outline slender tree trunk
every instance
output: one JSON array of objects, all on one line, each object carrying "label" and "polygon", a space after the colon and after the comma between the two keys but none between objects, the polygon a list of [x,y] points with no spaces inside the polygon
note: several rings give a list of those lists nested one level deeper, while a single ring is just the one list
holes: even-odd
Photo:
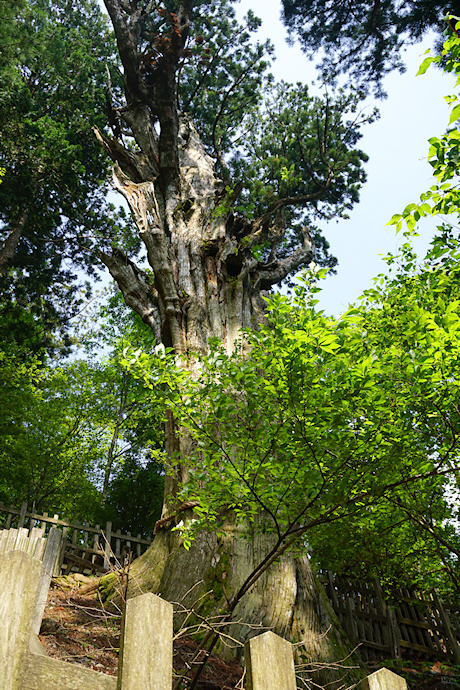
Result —
[{"label": "slender tree trunk", "polygon": [[103,508],[106,502],[109,485],[114,462],[119,435],[120,427],[123,423],[123,416],[125,412],[127,396],[127,385],[123,381],[120,396],[120,402],[115,425],[112,436],[110,446],[108,452],[104,470],[104,478],[101,499],[101,504]]},{"label": "slender tree trunk", "polygon": [[22,235],[28,218],[30,207],[30,203],[25,203],[20,212],[17,220],[14,226],[10,231],[0,251],[0,276],[3,277],[7,274],[8,263],[14,256],[17,246]]}]

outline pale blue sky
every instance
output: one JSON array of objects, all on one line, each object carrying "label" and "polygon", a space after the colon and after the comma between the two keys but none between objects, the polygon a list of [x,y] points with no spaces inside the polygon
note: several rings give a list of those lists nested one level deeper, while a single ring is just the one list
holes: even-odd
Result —
[{"label": "pale blue sky", "polygon": [[[359,146],[371,157],[367,167],[368,180],[361,193],[361,201],[350,214],[350,219],[321,225],[333,252],[339,259],[338,274],[325,279],[320,305],[328,313],[339,314],[372,283],[372,278],[386,268],[379,256],[396,249],[401,238],[395,236],[394,229],[385,225],[394,213],[400,212],[408,203],[417,201],[420,194],[432,184],[431,167],[427,164],[428,138],[443,133],[448,121],[448,107],[443,97],[452,91],[452,79],[435,68],[430,68],[425,75],[416,77],[425,50],[433,45],[433,38],[427,37],[423,43],[409,47],[405,54],[408,71],[402,75],[393,72],[384,82],[389,98],[377,104],[382,114],[379,121],[367,127]],[[242,0],[237,10],[239,16],[250,8],[264,21],[258,36],[262,39],[269,37],[276,47],[277,60],[273,64],[272,70],[276,78],[294,82],[301,81],[308,83],[315,79],[314,65],[305,57],[297,46],[291,47],[285,43],[286,31],[280,20],[281,4],[280,0]],[[433,232],[434,223],[427,220],[421,228],[422,236],[419,247],[426,246]]]}]

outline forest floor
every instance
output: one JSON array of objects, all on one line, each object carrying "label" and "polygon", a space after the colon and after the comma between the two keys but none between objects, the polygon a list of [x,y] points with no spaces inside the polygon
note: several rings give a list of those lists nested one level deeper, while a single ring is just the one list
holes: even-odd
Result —
[{"label": "forest floor", "polygon": [[[96,593],[85,593],[89,579],[77,575],[81,580],[75,580],[73,576],[54,579],[50,588],[39,637],[48,655],[61,660],[82,665],[95,671],[113,676],[117,675],[120,639],[121,612],[112,612],[105,610]],[[212,655],[197,686],[197,690],[235,690],[241,687],[243,669],[237,662],[227,663]],[[189,664],[197,649],[197,645],[190,637],[184,636],[174,641],[174,672],[182,674],[189,668]]]},{"label": "forest floor", "polygon": [[429,661],[413,658],[415,659],[406,659],[396,662],[389,660],[384,661],[380,663],[369,664],[369,672],[372,672],[384,666],[406,679],[408,690],[460,690],[460,668],[447,663],[443,663],[439,661]]},{"label": "forest floor", "polygon": [[[119,613],[105,611],[96,593],[85,593],[89,579],[78,575],[54,580],[50,589],[40,634],[40,639],[48,655],[65,661],[82,665],[93,670],[113,676],[117,676],[121,617]],[[406,678],[409,690],[460,690],[460,668],[439,662],[430,662],[407,658],[394,667],[391,662],[369,665],[369,674],[384,665]],[[197,690],[236,690],[242,687],[241,681],[243,669],[237,662],[225,663],[221,659],[212,656],[206,667],[201,680],[197,686]],[[176,674],[184,674],[198,646],[191,638],[184,636],[174,642],[174,670]]]}]

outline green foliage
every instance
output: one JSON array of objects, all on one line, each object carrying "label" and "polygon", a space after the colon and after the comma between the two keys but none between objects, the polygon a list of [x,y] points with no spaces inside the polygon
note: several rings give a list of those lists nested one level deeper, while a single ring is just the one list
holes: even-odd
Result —
[{"label": "green foliage", "polygon": [[39,510],[53,509],[83,517],[97,497],[97,492],[91,481],[91,471],[99,441],[96,431],[88,423],[88,401],[91,395],[91,382],[86,365],[82,363],[64,368],[44,369],[38,361],[26,364],[9,359],[1,352],[1,368],[0,391],[2,413],[0,423],[1,450],[0,455],[0,494],[3,501],[18,504],[25,500]]},{"label": "green foliage", "polygon": [[[108,317],[103,309],[104,322],[98,317],[97,326],[102,338],[89,331],[84,337],[88,359],[51,365],[33,358],[16,358],[0,352],[0,403],[2,410],[0,422],[0,500],[17,505],[24,500],[37,508],[95,522],[112,520],[115,528],[152,535],[155,521],[160,517],[164,482],[161,451],[163,446],[162,410],[152,402],[144,386],[125,370],[123,349],[144,344],[147,352],[152,344],[151,334],[139,320],[130,316],[117,298],[113,298]],[[92,351],[100,352],[102,346],[108,352],[104,358],[91,356]],[[122,339],[119,330],[124,324],[124,334]]]},{"label": "green foliage", "polygon": [[[315,261],[332,269],[337,264],[317,223],[336,217],[348,217],[348,212],[359,199],[359,191],[366,178],[363,165],[367,160],[366,154],[357,147],[362,125],[372,122],[377,116],[376,110],[365,115],[359,110],[360,94],[337,93],[334,97],[319,98],[310,96],[308,88],[300,84],[295,86],[283,83],[275,85],[266,85],[263,99],[259,96],[256,104],[246,107],[244,117],[234,115],[233,126],[238,136],[233,143],[229,142],[225,173],[230,182],[218,199],[214,213],[215,217],[239,218],[242,224],[240,247],[243,251],[249,250],[261,264],[273,261],[274,257],[284,258],[304,242],[303,234],[306,226],[315,249]],[[244,233],[244,227],[250,227],[248,220],[259,222],[260,230],[248,238]]]},{"label": "green foliage", "polygon": [[[69,317],[78,310],[83,296],[77,286],[75,268],[80,267],[93,274],[94,268],[88,253],[95,241],[107,244],[123,222],[105,200],[107,189],[107,162],[91,130],[93,124],[103,128],[107,118],[105,111],[108,71],[116,65],[114,42],[106,21],[95,2],[84,0],[72,4],[39,0],[8,0],[2,4],[2,51],[0,58],[0,125],[2,136],[0,147],[0,166],[7,171],[0,188],[0,249],[4,251],[6,240],[17,232],[20,236],[13,258],[8,260],[9,271],[1,279],[1,315],[9,324],[16,319],[22,322],[23,339],[35,341],[33,323],[40,319],[42,335],[67,328]],[[51,347],[51,338],[43,337],[45,347]],[[19,331],[13,336],[21,344]]]},{"label": "green foliage", "polygon": [[[108,493],[103,513],[103,520],[110,519],[114,528],[149,537],[153,536],[156,522],[160,519],[163,504],[164,482],[164,475],[162,468],[153,457],[141,463],[129,456],[125,461],[121,470],[116,473],[109,486]],[[154,427],[154,422],[150,419],[150,424]]]},{"label": "green foliage", "polygon": [[298,37],[307,55],[315,59],[321,50],[325,56],[319,66],[323,79],[333,83],[339,74],[347,74],[354,85],[359,84],[366,88],[373,86],[377,95],[383,96],[382,78],[393,69],[404,71],[404,63],[401,57],[402,50],[405,45],[418,42],[432,29],[441,36],[445,28],[444,19],[447,13],[460,14],[460,3],[456,0],[448,3],[443,0],[406,0],[399,2],[392,0],[355,0],[352,6],[344,0],[283,0],[283,10],[284,20],[292,36]]},{"label": "green foliage", "polygon": [[235,167],[247,190],[247,197],[255,208],[248,216],[258,217],[279,199],[310,197],[325,187],[327,192],[318,200],[312,199],[309,221],[319,217],[341,216],[359,199],[358,190],[365,178],[361,162],[369,160],[361,150],[353,148],[361,137],[359,126],[364,122],[371,122],[376,113],[366,117],[357,114],[359,95],[339,93],[333,98],[322,99],[309,96],[308,86],[282,83],[272,89],[266,96],[263,110],[255,112],[249,119],[248,135],[242,145],[243,153],[234,160]]},{"label": "green foliage", "polygon": [[[419,204],[411,203],[399,214],[394,214],[388,224],[396,226],[398,233],[405,223],[410,234],[414,231],[420,218],[442,214],[455,214],[458,218],[460,211],[460,198],[458,188],[458,176],[460,156],[460,133],[456,125],[460,115],[460,102],[458,94],[446,96],[445,100],[452,108],[447,132],[440,137],[433,137],[429,139],[430,146],[428,154],[428,159],[437,183],[421,195]],[[460,83],[460,39],[454,32],[444,43],[441,55],[434,57],[429,55],[422,63],[418,74],[424,74],[426,70],[432,63],[442,65],[445,71],[457,75],[456,88]],[[440,235],[445,235],[448,226],[439,226]],[[442,245],[447,252],[447,244],[443,241],[438,247],[442,252]],[[460,27],[458,20],[456,25]]]},{"label": "green foliage", "polygon": [[359,110],[360,94],[339,92],[333,97],[320,98],[311,96],[306,85],[291,85],[283,82],[266,90],[263,106],[248,114],[248,127],[237,154],[229,161],[233,176],[242,181],[242,191],[236,212],[250,218],[258,218],[271,213],[282,213],[283,222],[289,229],[284,237],[279,257],[290,253],[300,241],[301,227],[307,225],[317,246],[316,262],[332,267],[336,263],[328,254],[328,243],[321,243],[321,233],[315,224],[320,220],[326,220],[336,217],[347,217],[347,213],[359,199],[359,191],[366,178],[363,165],[369,158],[356,146],[361,136],[360,129],[363,124],[372,122],[377,115],[376,111],[365,115]]},{"label": "green foliage", "polygon": [[183,528],[186,545],[198,529],[222,530],[227,519],[243,524],[256,521],[261,512],[265,515],[264,529],[274,533],[280,548],[304,549],[306,544],[321,566],[383,577],[387,583],[437,585],[450,590],[460,585],[457,554],[460,550],[460,536],[456,530],[452,502],[458,493],[455,477],[459,472],[460,334],[458,271],[433,270],[429,262],[419,271],[407,246],[398,260],[400,268],[395,277],[379,277],[374,288],[365,293],[364,303],[335,320],[315,311],[315,287],[298,286],[292,299],[277,294],[267,301],[268,321],[258,332],[247,333],[238,350],[229,356],[216,341],[209,356],[201,358],[199,382],[190,380],[164,352],[153,361],[138,352],[131,356],[131,365],[157,395],[160,389],[179,422],[195,438],[196,450],[189,459],[189,479],[178,499],[199,501],[195,522]]},{"label": "green foliage", "polygon": [[237,22],[232,4],[229,0],[220,0],[216,2],[194,2],[191,29],[183,61],[179,71],[179,90],[181,109],[191,116],[206,147],[213,154],[217,154],[221,174],[227,175],[226,166],[223,159],[238,143],[242,128],[253,108],[261,103],[263,89],[273,78],[266,73],[269,63],[267,59],[274,51],[269,41],[262,44],[252,42],[252,35],[260,26],[261,22],[250,10],[241,25]]}]

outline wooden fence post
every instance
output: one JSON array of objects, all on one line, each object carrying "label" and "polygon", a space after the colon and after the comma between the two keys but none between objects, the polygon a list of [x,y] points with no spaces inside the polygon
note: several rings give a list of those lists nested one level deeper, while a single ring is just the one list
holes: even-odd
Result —
[{"label": "wooden fence post", "polygon": [[150,592],[128,600],[126,605],[122,628],[117,690],[171,690],[172,686],[173,624],[173,605]]},{"label": "wooden fence post", "polygon": [[105,540],[103,549],[105,553],[104,560],[104,567],[108,570],[111,565],[110,558],[112,554],[111,546],[112,526],[112,522],[108,521],[106,524],[105,535]]},{"label": "wooden fence post", "polygon": [[290,642],[269,631],[247,641],[245,645],[245,657],[247,672],[247,690],[296,690],[296,682],[293,651],[293,647]]},{"label": "wooden fence post", "polygon": [[407,684],[404,678],[397,675],[386,668],[382,668],[361,681],[358,686],[359,690],[407,690]]},{"label": "wooden fence post", "polygon": [[21,551],[11,551],[4,555],[0,556],[0,581],[1,585],[0,596],[0,677],[2,690],[21,690],[25,687],[22,676],[25,668],[25,662],[29,649],[32,622],[37,596],[38,584],[42,565],[40,561]]},{"label": "wooden fence post", "polygon": [[18,528],[23,528],[25,523],[27,508],[27,502],[23,502],[21,505],[18,522]]},{"label": "wooden fence post", "polygon": [[441,619],[446,637],[449,643],[452,652],[454,664],[460,664],[460,645],[454,632],[448,615],[439,596],[438,596],[436,591],[434,594],[434,601],[438,609]]},{"label": "wooden fence post", "polygon": [[37,598],[32,627],[32,629],[38,636],[45,607],[51,579],[54,574],[55,565],[59,555],[62,535],[61,531],[57,527],[52,527],[48,535],[42,563],[42,569],[39,582]]}]

